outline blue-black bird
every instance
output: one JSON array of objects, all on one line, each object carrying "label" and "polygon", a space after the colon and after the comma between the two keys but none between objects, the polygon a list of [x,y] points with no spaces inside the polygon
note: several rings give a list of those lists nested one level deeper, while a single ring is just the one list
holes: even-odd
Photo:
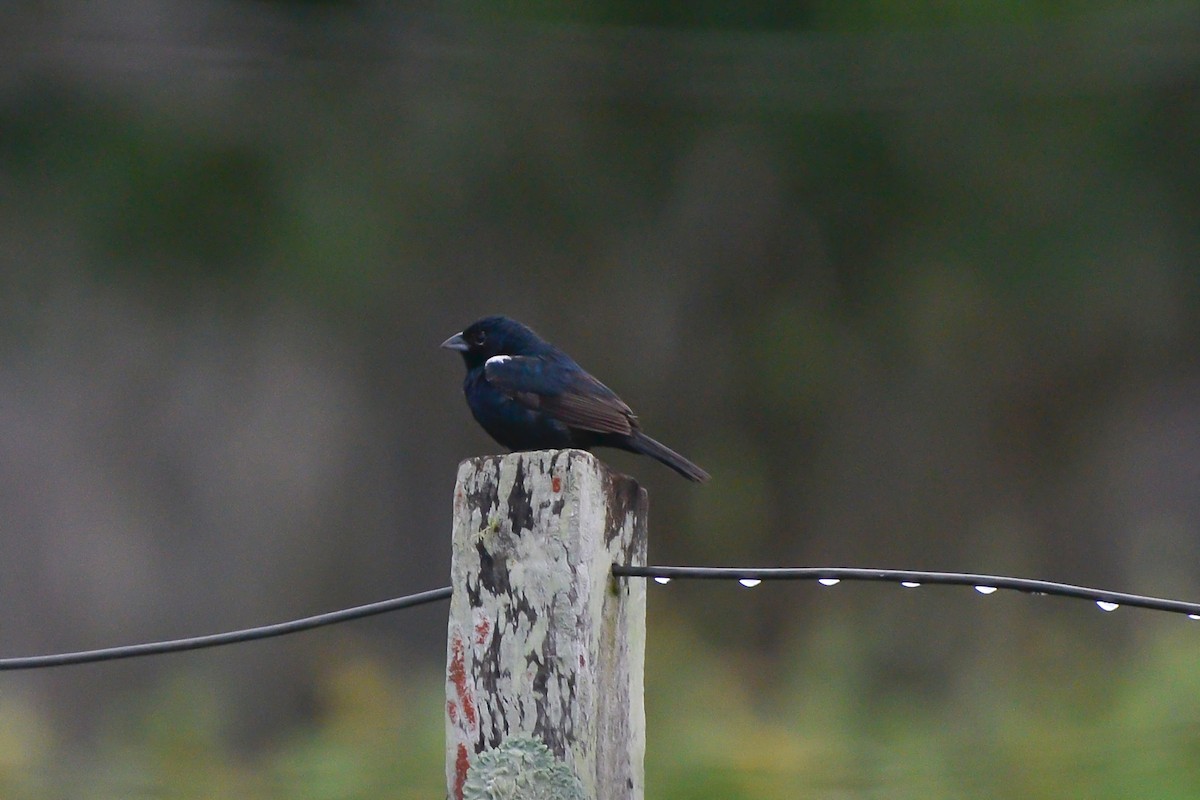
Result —
[{"label": "blue-black bird", "polygon": [[653,457],[691,481],[703,482],[711,478],[707,472],[681,455],[643,433],[633,412],[616,394],[584,370],[565,353],[542,339],[527,326],[501,315],[482,318],[446,340],[440,347],[460,351],[468,371],[463,386],[467,402],[476,420],[497,442],[513,451],[572,448],[612,447]]}]

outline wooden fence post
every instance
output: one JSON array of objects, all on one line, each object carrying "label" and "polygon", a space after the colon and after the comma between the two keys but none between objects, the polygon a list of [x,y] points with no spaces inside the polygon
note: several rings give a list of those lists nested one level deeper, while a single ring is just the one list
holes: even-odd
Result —
[{"label": "wooden fence post", "polygon": [[645,638],[645,580],[612,578],[611,564],[646,564],[647,495],[633,479],[614,473],[588,452],[562,449],[469,459],[460,464],[454,498],[452,588],[447,657],[447,786],[451,800],[550,798],[557,800],[643,800],[645,725],[643,698]]}]

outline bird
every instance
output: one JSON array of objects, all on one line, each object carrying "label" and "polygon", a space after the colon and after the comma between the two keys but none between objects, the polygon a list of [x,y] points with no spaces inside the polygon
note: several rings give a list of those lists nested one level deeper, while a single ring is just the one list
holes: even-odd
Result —
[{"label": "bird", "polygon": [[635,414],[625,402],[561,350],[538,336],[532,329],[515,320],[499,315],[483,317],[444,341],[440,347],[460,352],[467,370],[462,389],[474,418],[495,441],[513,451],[574,448],[610,447],[652,457],[689,480],[700,483],[710,480],[710,475],[698,465],[644,433]]}]

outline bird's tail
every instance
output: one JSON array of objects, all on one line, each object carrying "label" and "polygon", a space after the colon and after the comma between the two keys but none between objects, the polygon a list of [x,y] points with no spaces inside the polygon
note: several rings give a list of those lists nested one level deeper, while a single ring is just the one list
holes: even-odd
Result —
[{"label": "bird's tail", "polygon": [[635,430],[629,440],[630,449],[638,453],[649,456],[674,470],[685,478],[700,483],[708,481],[711,477],[706,471],[676,452],[640,431]]}]

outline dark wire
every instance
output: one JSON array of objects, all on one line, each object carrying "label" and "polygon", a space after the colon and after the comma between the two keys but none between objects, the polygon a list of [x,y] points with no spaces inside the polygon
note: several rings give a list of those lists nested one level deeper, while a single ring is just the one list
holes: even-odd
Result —
[{"label": "dark wire", "polygon": [[0,670],[14,670],[79,664],[198,649],[274,637],[420,605],[451,597],[451,587],[445,587],[420,593],[280,623],[253,628],[181,639],[107,648],[94,650],[27,657],[0,659]]},{"label": "dark wire", "polygon": [[[1123,605],[1184,614],[1200,621],[1200,604],[1040,580],[983,574],[859,568],[724,568],[677,566],[630,566],[614,564],[611,571],[617,576],[668,579],[723,579],[757,583],[765,580],[866,581],[892,582],[912,587],[928,584],[972,586],[986,594],[1001,588],[1032,594],[1060,596],[1091,600],[1108,612]],[[451,598],[451,586],[295,620],[253,628],[181,639],[67,653],[0,659],[0,671],[72,665],[191,650],[270,638],[425,604]]]},{"label": "dark wire", "polygon": [[917,585],[936,584],[972,586],[986,594],[996,589],[1011,589],[1026,593],[1080,598],[1096,602],[1102,610],[1111,611],[1122,605],[1186,614],[1193,619],[1200,619],[1200,603],[1159,598],[1040,580],[982,574],[858,568],[720,568],[677,566],[629,566],[613,564],[613,574],[619,576],[676,579],[733,579],[743,581],[785,580],[878,581]]}]

